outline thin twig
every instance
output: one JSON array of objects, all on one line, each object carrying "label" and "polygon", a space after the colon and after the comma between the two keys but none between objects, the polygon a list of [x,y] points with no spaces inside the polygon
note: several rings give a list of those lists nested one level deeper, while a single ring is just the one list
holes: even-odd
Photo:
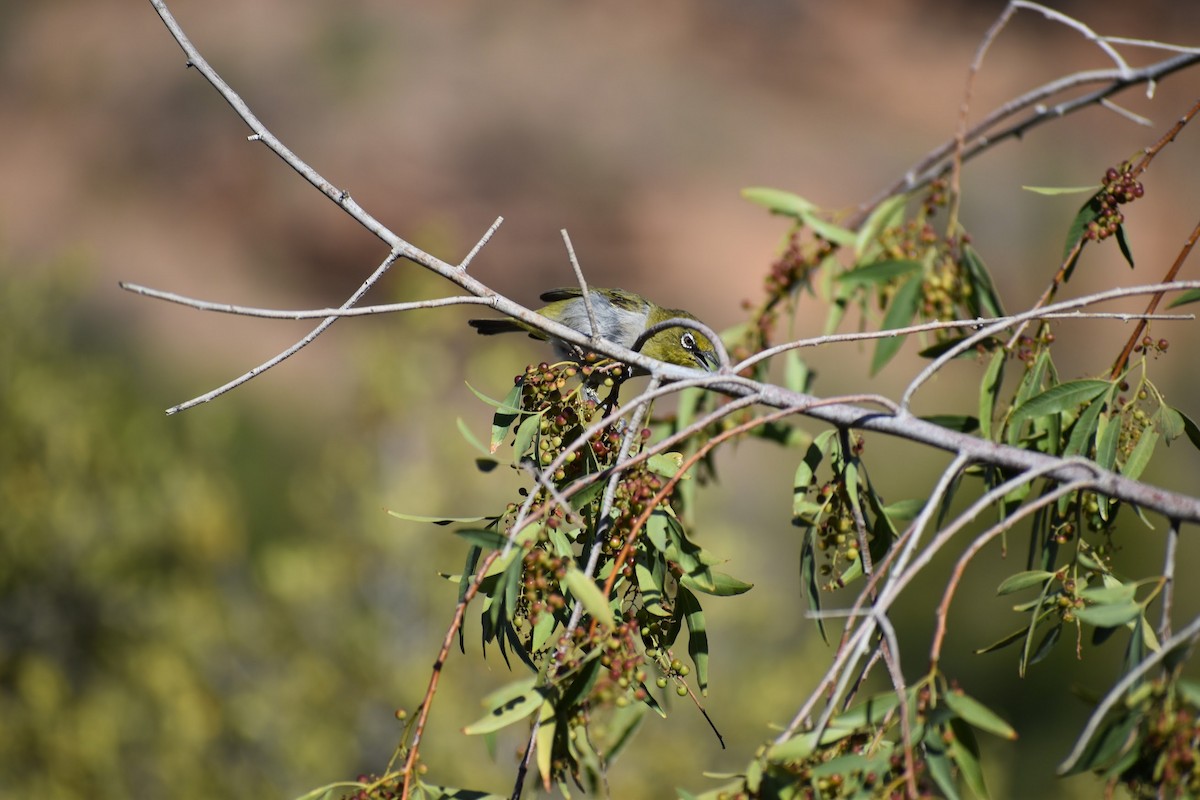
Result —
[{"label": "thin twig", "polygon": [[1170,638],[1172,626],[1172,615],[1176,581],[1175,577],[1177,552],[1180,529],[1180,525],[1177,520],[1171,519],[1169,524],[1164,556],[1162,602],[1161,620],[1158,632],[1160,641]]},{"label": "thin twig", "polygon": [[568,232],[565,228],[560,231],[569,256],[569,260],[581,291],[581,297],[583,301],[589,323],[590,336],[596,340],[601,339],[601,334],[588,285]]},{"label": "thin twig", "polygon": [[177,294],[122,281],[118,285],[123,289],[132,293],[205,311],[261,318],[295,320],[333,317],[334,318],[394,313],[459,305],[492,305],[490,298],[471,296],[458,296],[415,301],[348,308],[300,309],[293,310],[272,309],[200,300]]}]

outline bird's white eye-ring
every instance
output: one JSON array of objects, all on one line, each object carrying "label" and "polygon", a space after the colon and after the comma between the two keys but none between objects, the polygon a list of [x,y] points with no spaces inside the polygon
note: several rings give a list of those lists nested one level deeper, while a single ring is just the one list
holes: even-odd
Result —
[{"label": "bird's white eye-ring", "polygon": [[688,351],[693,351],[696,349],[697,345],[694,335],[690,332],[685,332],[680,339],[680,343],[683,348]]}]

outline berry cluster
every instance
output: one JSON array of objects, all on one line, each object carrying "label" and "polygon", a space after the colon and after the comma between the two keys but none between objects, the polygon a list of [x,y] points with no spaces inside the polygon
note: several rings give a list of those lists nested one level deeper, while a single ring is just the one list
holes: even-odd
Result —
[{"label": "berry cluster", "polygon": [[1149,685],[1144,707],[1140,708],[1141,718],[1138,728],[1140,743],[1136,758],[1111,782],[1123,784],[1135,797],[1195,797],[1200,790],[1200,719],[1194,695],[1160,680]]},{"label": "berry cluster", "polygon": [[1015,351],[1016,358],[1025,364],[1026,368],[1033,368],[1038,356],[1043,349],[1053,344],[1055,340],[1055,336],[1048,326],[1043,325],[1036,336],[1021,335],[1018,339]]},{"label": "berry cluster", "polygon": [[565,558],[554,556],[541,547],[533,547],[525,553],[523,564],[521,604],[531,625],[535,625],[544,612],[554,613],[565,609],[566,603],[561,587],[561,581],[566,574],[569,561]]},{"label": "berry cluster", "polygon": [[[646,469],[643,463],[625,472],[616,490],[613,508],[613,524],[609,530],[609,536],[604,545],[604,552],[613,557],[620,552],[635,523],[639,520],[662,487],[662,481],[660,477]],[[628,562],[623,568],[626,574],[630,574],[633,570]],[[641,432],[644,439],[649,436],[650,431],[646,429]],[[640,535],[644,529],[643,525],[637,533]]]},{"label": "berry cluster", "polygon": [[826,587],[831,590],[842,587],[841,577],[847,567],[859,560],[860,554],[852,505],[845,484],[839,481],[836,485],[832,483],[825,483],[818,489],[819,497],[827,501],[826,512],[821,518],[816,529],[816,548],[824,555],[826,562],[820,568],[820,574],[830,579]]},{"label": "berry cluster", "polygon": [[1118,206],[1129,203],[1144,196],[1144,186],[1133,177],[1132,167],[1125,163],[1120,170],[1113,167],[1108,168],[1102,182],[1104,186],[1094,199],[1099,205],[1096,216],[1088,225],[1084,235],[1086,239],[1100,241],[1115,233],[1124,220],[1124,214],[1118,210]]}]

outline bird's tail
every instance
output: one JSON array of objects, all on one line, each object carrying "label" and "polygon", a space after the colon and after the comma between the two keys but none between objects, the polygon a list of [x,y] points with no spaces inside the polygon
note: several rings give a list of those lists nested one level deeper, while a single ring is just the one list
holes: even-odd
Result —
[{"label": "bird's tail", "polygon": [[491,335],[503,333],[518,332],[523,330],[513,319],[470,319],[467,323],[476,330],[480,335]]}]

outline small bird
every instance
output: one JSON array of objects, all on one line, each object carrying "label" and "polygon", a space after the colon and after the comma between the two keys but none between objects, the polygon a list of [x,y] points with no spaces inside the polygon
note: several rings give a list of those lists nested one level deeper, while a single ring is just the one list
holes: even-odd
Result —
[{"label": "small bird", "polygon": [[[631,349],[641,334],[650,327],[673,318],[696,319],[691,313],[677,309],[666,309],[637,294],[620,289],[591,288],[589,292],[600,338]],[[659,331],[647,339],[640,348],[641,353],[657,360],[682,366],[714,371],[720,366],[715,348],[705,335],[690,328],[676,326]],[[540,296],[547,304],[537,312],[586,335],[591,335],[591,326],[581,288],[556,288]],[[471,319],[468,323],[482,335],[524,331],[534,338],[547,339],[546,335],[522,322],[511,319]],[[555,349],[562,358],[571,358],[571,348],[563,342],[555,342]]]}]

